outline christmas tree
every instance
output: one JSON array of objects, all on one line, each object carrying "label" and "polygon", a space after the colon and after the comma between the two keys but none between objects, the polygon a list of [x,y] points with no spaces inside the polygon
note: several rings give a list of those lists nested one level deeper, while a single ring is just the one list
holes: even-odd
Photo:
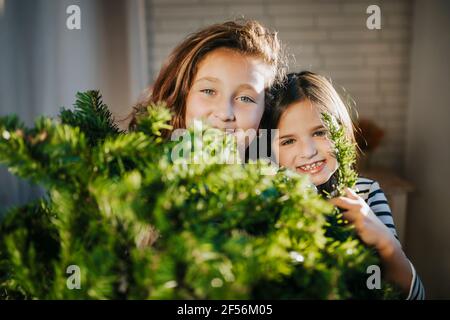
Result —
[{"label": "christmas tree", "polygon": [[[182,149],[188,151],[188,155],[174,159],[173,152],[180,142],[163,139],[163,132],[170,129],[171,115],[163,105],[148,106],[146,114],[140,117],[135,132],[122,132],[114,123],[110,113],[97,90],[78,94],[73,110],[62,110],[58,121],[43,117],[37,119],[33,128],[28,128],[15,116],[0,117],[0,164],[6,165],[13,174],[44,186],[47,192],[45,197],[27,205],[10,209],[0,225],[0,298],[5,299],[204,299],[299,298],[314,299],[391,298],[396,296],[394,288],[384,283],[381,290],[368,290],[366,283],[368,266],[379,264],[378,258],[373,250],[362,245],[351,228],[343,223],[333,207],[311,186],[308,178],[286,170],[279,170],[274,176],[262,175],[261,170],[271,165],[261,161],[244,164],[224,164],[236,151],[229,136],[218,130],[202,137],[200,142],[195,134],[181,142]],[[342,172],[341,183],[354,184],[352,145],[342,140],[342,132],[338,127],[332,132]],[[208,151],[192,163],[193,157],[199,157],[192,150],[198,142]],[[71,270],[79,270],[78,285],[71,286]],[[218,135],[228,142],[224,146],[216,144]]]}]

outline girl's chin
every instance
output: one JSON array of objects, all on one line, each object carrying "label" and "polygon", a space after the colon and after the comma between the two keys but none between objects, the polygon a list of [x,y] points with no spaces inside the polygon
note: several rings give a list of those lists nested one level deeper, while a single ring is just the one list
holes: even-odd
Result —
[{"label": "girl's chin", "polygon": [[314,175],[310,175],[310,178],[314,185],[317,186],[321,185],[327,182],[331,177],[332,176],[327,174],[324,172],[319,173],[321,174]]},{"label": "girl's chin", "polygon": [[318,186],[323,184],[327,182],[328,180],[325,178],[317,178],[311,177],[311,180],[315,186]]}]

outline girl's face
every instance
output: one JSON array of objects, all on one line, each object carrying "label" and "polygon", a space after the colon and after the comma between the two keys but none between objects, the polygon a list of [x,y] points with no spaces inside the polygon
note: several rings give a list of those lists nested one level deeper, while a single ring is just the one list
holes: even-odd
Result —
[{"label": "girl's face", "polygon": [[315,185],[321,185],[329,180],[338,167],[337,161],[333,154],[333,143],[329,140],[326,129],[321,120],[321,115],[319,109],[313,106],[309,100],[305,100],[291,104],[282,115],[279,122],[277,133],[273,141],[278,147],[273,149],[280,165],[291,169],[302,174],[308,174]]},{"label": "girl's face", "polygon": [[[201,119],[213,127],[229,131],[240,129],[245,131],[249,129],[257,130],[264,111],[264,91],[267,81],[267,67],[260,59],[242,54],[227,48],[220,48],[211,52],[199,63],[193,83],[187,97],[185,119],[186,126],[189,127],[195,119]],[[237,136],[238,145],[245,145],[245,135],[238,131]]]}]

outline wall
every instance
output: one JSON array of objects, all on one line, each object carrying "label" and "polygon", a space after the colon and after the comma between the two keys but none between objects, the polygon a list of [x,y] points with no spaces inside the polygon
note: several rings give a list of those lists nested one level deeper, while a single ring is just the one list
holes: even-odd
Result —
[{"label": "wall", "polygon": [[[139,19],[143,12],[143,0],[112,0],[5,0],[0,18],[0,115],[17,113],[29,126],[38,115],[56,116],[61,106],[72,107],[76,92],[91,89],[99,89],[114,115],[120,119],[129,113],[131,105],[148,82],[146,61],[142,56],[143,35],[145,30],[145,19]],[[10,175],[5,168],[0,167],[0,211],[7,206],[26,202],[40,194],[39,188],[31,188],[28,184]],[[66,8],[73,4],[79,5],[81,10],[81,30],[67,30],[66,25],[67,14]]]},{"label": "wall", "polygon": [[450,60],[450,40],[449,36],[450,24],[450,2],[443,0],[417,0],[414,9],[415,15],[413,31],[413,44],[411,53],[411,68],[410,99],[408,116],[407,145],[405,159],[407,175],[417,187],[409,204],[407,235],[407,250],[419,270],[424,282],[429,298],[450,298],[450,213],[449,206],[450,192],[447,184],[450,180]]}]

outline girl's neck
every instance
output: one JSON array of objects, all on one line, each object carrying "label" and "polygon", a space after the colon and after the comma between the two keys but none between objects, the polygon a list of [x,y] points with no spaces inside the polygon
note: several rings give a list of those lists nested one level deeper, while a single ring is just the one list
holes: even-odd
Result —
[{"label": "girl's neck", "polygon": [[338,181],[337,178],[337,172],[335,172],[330,178],[329,180],[322,184],[317,186],[318,193],[325,197],[326,197],[331,194],[336,190]]}]

